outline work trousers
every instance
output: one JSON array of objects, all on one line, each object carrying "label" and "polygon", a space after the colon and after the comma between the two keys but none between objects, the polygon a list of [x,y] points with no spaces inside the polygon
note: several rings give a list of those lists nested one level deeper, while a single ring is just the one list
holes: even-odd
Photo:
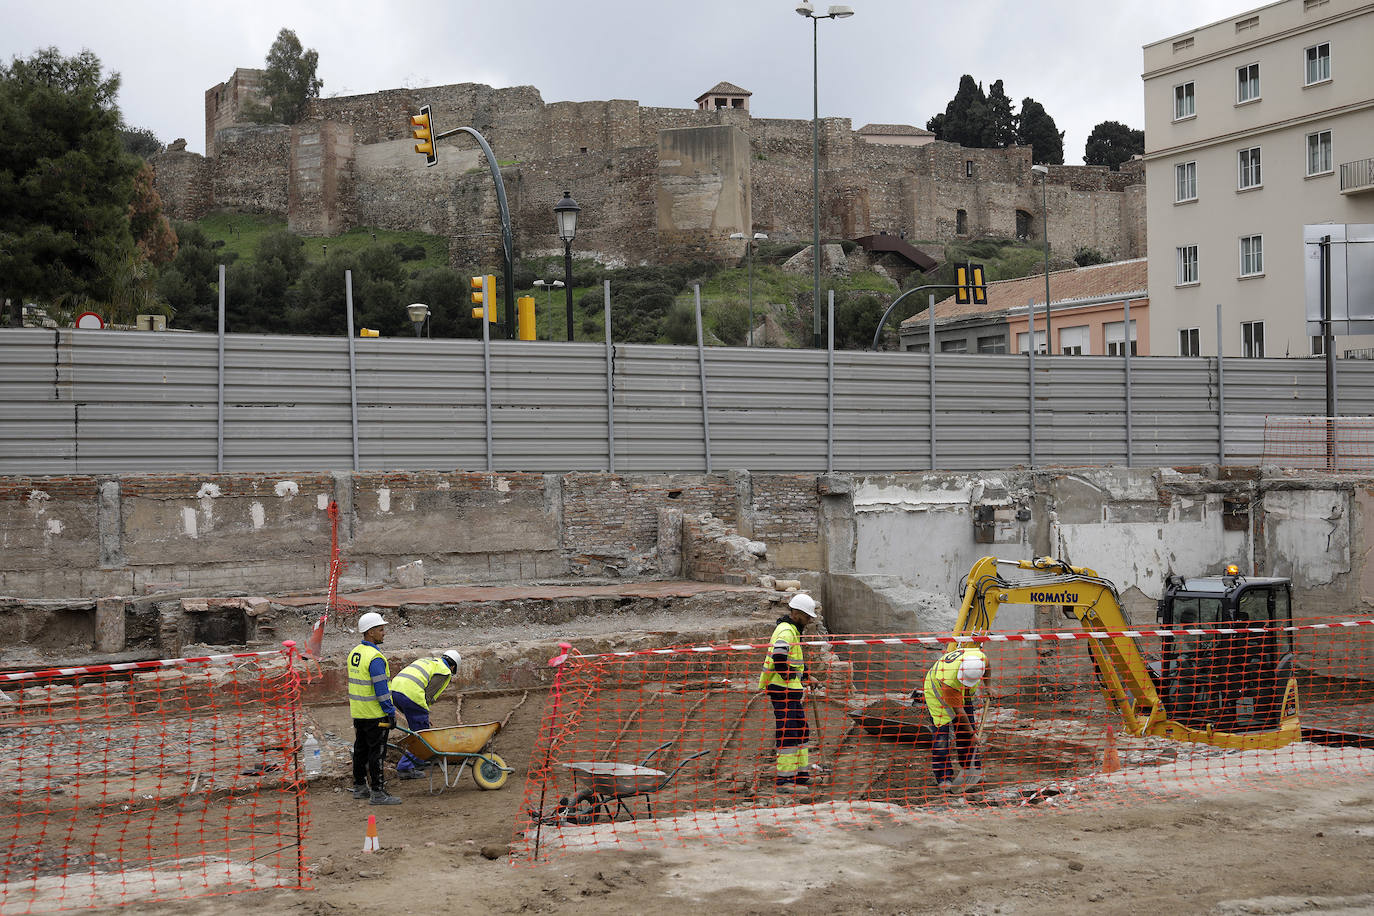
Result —
[{"label": "work trousers", "polygon": [[772,706],[775,724],[776,766],[776,781],[777,785],[796,784],[807,784],[810,780],[809,757],[809,731],[803,703],[804,691],[770,684],[766,690]]},{"label": "work trousers", "polygon": [[[952,744],[963,769],[973,769],[981,767],[981,759],[975,739],[975,733],[969,729],[959,727],[954,720],[935,728],[931,757],[934,778],[937,784],[951,780],[953,776],[953,765],[951,759],[951,746]],[[974,721],[974,710],[972,704],[965,704],[964,711],[970,722]]]},{"label": "work trousers", "polygon": [[[402,694],[393,693],[392,700],[398,711],[405,717],[407,728],[412,731],[419,731],[430,727],[429,710],[420,706]],[[426,765],[407,751],[397,765],[398,772],[404,772]]]},{"label": "work trousers", "polygon": [[355,730],[355,740],[352,756],[354,786],[367,783],[373,791],[384,791],[384,784],[382,766],[389,730],[385,725],[386,718],[372,718],[362,719],[354,718],[353,722]]}]

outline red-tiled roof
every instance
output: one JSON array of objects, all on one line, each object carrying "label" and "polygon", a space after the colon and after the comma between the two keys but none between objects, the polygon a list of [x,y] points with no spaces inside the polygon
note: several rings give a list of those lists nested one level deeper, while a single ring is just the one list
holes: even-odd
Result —
[{"label": "red-tiled roof", "polygon": [[898,124],[867,124],[857,130],[857,134],[866,135],[909,136],[934,136],[933,132],[912,125]]},{"label": "red-tiled roof", "polygon": [[[1143,294],[1147,287],[1147,259],[1130,260],[1050,272],[1050,301],[1055,305],[1071,305],[1074,300],[1092,299],[1120,294]],[[1003,312],[1032,303],[1043,304],[1045,299],[1045,275],[1041,273],[1017,279],[991,282],[987,287],[987,303],[983,305],[957,303],[953,295],[937,303],[935,309],[936,321]],[[918,314],[904,321],[903,325],[928,321],[926,315]]]},{"label": "red-tiled roof", "polygon": [[695,101],[699,102],[708,96],[716,95],[752,96],[752,92],[728,82],[722,81],[714,87],[698,96]]}]

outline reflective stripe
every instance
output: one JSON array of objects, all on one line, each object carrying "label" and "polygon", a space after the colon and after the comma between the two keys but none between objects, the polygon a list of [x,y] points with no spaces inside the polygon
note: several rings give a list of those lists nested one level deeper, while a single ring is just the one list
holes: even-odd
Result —
[{"label": "reflective stripe", "polygon": [[429,657],[419,659],[404,668],[391,683],[393,691],[405,697],[422,708],[427,710],[448,685],[450,678],[450,672],[447,664],[440,658]]},{"label": "reflective stripe", "polygon": [[[805,669],[799,629],[789,620],[783,620],[778,623],[771,637],[769,654],[765,659],[759,682],[760,689],[775,685],[796,689],[802,688]],[[785,647],[787,647],[789,659],[785,669],[776,666],[771,653]]]}]

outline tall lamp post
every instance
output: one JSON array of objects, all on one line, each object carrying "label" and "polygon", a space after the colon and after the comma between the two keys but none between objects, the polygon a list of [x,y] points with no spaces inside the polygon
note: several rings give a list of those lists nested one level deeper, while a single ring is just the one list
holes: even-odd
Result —
[{"label": "tall lamp post", "polygon": [[729,237],[737,240],[741,239],[746,240],[746,258],[748,274],[748,329],[746,341],[746,346],[752,345],[753,315],[752,250],[755,241],[768,239],[767,234],[755,232],[751,237],[743,233],[732,233]]},{"label": "tall lamp post", "polygon": [[818,20],[823,19],[843,19],[854,15],[852,8],[845,5],[830,5],[826,15],[816,15],[813,4],[807,0],[802,0],[795,9],[798,14],[811,20],[813,24],[813,260],[814,264],[813,279],[813,347],[821,348],[820,264],[819,195],[818,139]]},{"label": "tall lamp post", "polygon": [[572,273],[571,244],[576,234],[579,213],[581,208],[571,196],[570,192],[565,190],[562,197],[553,207],[559,238],[563,241],[565,248],[565,275],[564,284],[566,291],[566,319],[567,341],[574,340],[573,316]]},{"label": "tall lamp post", "polygon": [[[1047,188],[1049,168],[1045,165],[1032,164],[1032,172],[1040,174],[1042,186],[1042,234],[1044,238],[1044,250],[1045,254],[1044,267],[1046,306],[1045,304],[1046,320],[1047,355],[1053,355],[1050,308],[1050,248],[1048,232]],[[1033,333],[1029,346],[1034,347]]]},{"label": "tall lamp post", "polygon": [[430,316],[430,310],[427,305],[419,303],[415,303],[407,306],[408,315],[412,323],[417,338],[422,336],[422,333]]}]

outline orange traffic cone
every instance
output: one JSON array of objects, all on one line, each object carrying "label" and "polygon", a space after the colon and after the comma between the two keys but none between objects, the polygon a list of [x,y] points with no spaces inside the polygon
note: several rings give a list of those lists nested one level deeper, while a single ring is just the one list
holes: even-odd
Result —
[{"label": "orange traffic cone", "polygon": [[370,852],[379,851],[380,847],[376,824],[376,815],[369,815],[363,848],[363,852]]},{"label": "orange traffic cone", "polygon": [[1114,729],[1111,725],[1107,726],[1106,745],[1101,772],[1105,774],[1116,772],[1122,769],[1117,749]]}]

